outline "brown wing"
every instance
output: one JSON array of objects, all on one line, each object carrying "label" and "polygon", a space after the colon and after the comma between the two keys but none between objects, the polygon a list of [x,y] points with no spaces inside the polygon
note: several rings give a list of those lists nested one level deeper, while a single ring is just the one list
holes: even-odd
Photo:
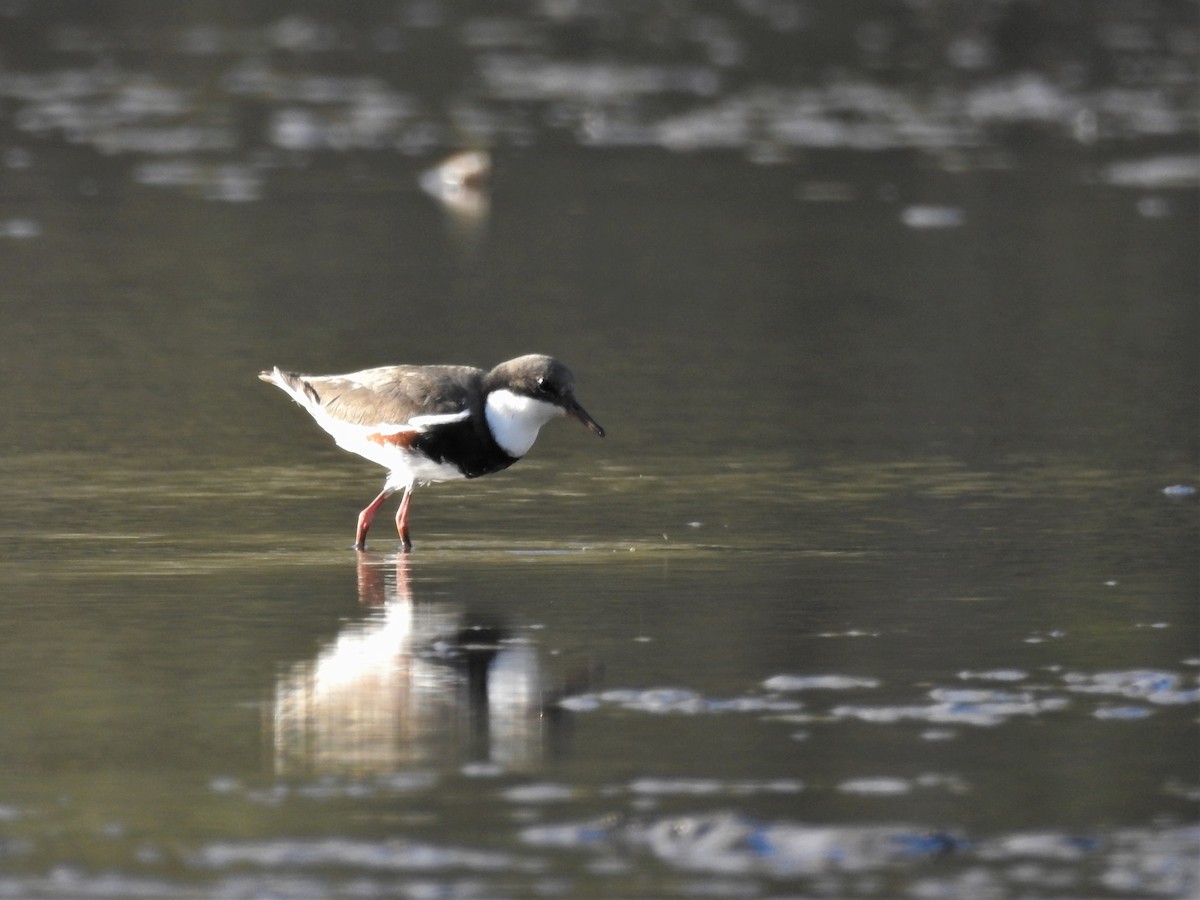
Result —
[{"label": "brown wing", "polygon": [[344,375],[324,376],[295,375],[307,397],[328,416],[353,424],[405,424],[416,416],[449,415],[469,409],[479,401],[482,371],[469,367],[441,366],[389,366]]}]

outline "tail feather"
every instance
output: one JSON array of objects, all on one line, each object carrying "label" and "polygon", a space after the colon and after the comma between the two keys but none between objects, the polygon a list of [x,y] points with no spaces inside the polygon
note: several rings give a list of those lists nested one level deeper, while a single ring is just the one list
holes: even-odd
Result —
[{"label": "tail feather", "polygon": [[320,406],[320,396],[313,386],[298,373],[281,371],[277,366],[270,370],[265,370],[259,373],[258,377],[265,382],[272,384],[280,388],[293,397],[295,401],[303,405],[309,405]]}]

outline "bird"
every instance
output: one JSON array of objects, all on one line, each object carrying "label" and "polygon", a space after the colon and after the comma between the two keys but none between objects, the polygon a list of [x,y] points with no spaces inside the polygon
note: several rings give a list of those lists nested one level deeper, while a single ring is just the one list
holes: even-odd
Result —
[{"label": "bird", "polygon": [[354,548],[365,551],[367,533],[380,506],[396,491],[403,491],[395,521],[403,552],[411,551],[409,508],[415,486],[461,478],[475,478],[504,470],[526,455],[546,421],[563,415],[574,419],[601,438],[606,432],[576,400],[573,374],[563,363],[546,355],[528,354],[503,362],[490,370],[458,365],[391,365],[339,375],[307,375],[275,368],[261,372],[258,378],[283,390],[332,436],[337,445],[390,470],[382,490],[358,516]]}]

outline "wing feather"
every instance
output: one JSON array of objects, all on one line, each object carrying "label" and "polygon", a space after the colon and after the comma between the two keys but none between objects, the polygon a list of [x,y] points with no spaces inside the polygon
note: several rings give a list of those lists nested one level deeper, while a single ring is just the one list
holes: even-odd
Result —
[{"label": "wing feather", "polygon": [[272,381],[282,387],[311,412],[345,424],[377,426],[398,431],[410,428],[419,430],[438,423],[460,421],[469,416],[473,402],[478,402],[483,371],[469,367],[443,366],[389,366],[342,375],[318,376],[282,373]]}]

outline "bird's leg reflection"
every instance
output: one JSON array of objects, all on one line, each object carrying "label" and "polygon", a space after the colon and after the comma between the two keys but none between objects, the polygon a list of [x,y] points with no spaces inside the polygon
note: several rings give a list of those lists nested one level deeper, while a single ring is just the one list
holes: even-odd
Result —
[{"label": "bird's leg reflection", "polygon": [[384,607],[388,602],[412,604],[412,595],[410,585],[410,563],[406,553],[395,553],[395,585],[386,585],[384,575],[385,565],[372,563],[372,556],[363,550],[357,552],[356,567],[358,598],[361,605],[365,607]]},{"label": "bird's leg reflection", "polygon": [[536,645],[527,639],[514,639],[503,623],[467,613],[451,600],[418,600],[420,583],[411,579],[409,556],[403,552],[382,556],[361,552],[357,555],[356,588],[365,617],[348,623],[309,660],[296,662],[276,678],[271,723],[277,774],[291,776],[326,774],[349,776],[379,775],[414,766],[481,761],[510,770],[526,770],[540,766],[548,747],[560,745],[567,714],[553,708]]}]

